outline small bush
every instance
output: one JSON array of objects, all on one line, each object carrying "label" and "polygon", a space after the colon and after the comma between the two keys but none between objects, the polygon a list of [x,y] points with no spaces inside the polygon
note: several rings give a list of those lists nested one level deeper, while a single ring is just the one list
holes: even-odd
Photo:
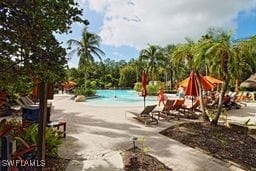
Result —
[{"label": "small bush", "polygon": [[134,88],[133,89],[138,92],[142,90],[142,83],[141,82],[137,82],[134,84]]},{"label": "small bush", "polygon": [[92,89],[92,88],[79,87],[75,88],[75,92],[74,90],[75,96],[81,95],[88,96],[94,96],[96,94],[96,90]]},{"label": "small bush", "polygon": [[112,87],[112,83],[108,83],[105,85],[105,89],[106,88],[108,89]]},{"label": "small bush", "polygon": [[[45,135],[46,143],[46,156],[53,157],[57,157],[58,155],[58,149],[61,144],[61,142],[56,131],[55,132],[52,128],[48,128],[47,126]],[[36,144],[38,139],[38,125],[36,124],[34,124],[32,125],[26,129],[22,135],[22,138],[29,144]]]},{"label": "small bush", "polygon": [[97,86],[97,81],[93,80],[95,81],[91,81],[90,86],[91,88],[95,89]]},{"label": "small bush", "polygon": [[159,85],[147,85],[147,89],[148,95],[157,95],[157,93],[159,89],[161,86]]}]

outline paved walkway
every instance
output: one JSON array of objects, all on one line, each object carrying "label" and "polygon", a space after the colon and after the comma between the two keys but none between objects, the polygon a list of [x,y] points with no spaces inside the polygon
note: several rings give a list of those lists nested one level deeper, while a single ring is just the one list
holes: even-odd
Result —
[{"label": "paved walkway", "polygon": [[[159,134],[160,131],[172,125],[176,124],[176,121],[168,122],[163,122],[161,121],[157,127],[152,127],[146,126],[132,118],[132,115],[128,114],[125,119],[125,111],[130,110],[136,110],[140,111],[143,108],[139,106],[129,107],[90,106],[85,103],[78,103],[73,101],[70,96],[60,95],[56,95],[53,102],[54,108],[52,118],[67,120],[67,138],[63,140],[64,142],[60,150],[60,154],[62,157],[72,159],[66,171],[78,171],[83,170],[94,171],[123,170],[123,164],[121,156],[122,151],[132,147],[132,142],[130,139],[133,135],[138,137],[142,136],[146,137],[145,145],[151,149],[150,154],[154,156],[175,171],[183,171],[187,170],[206,171],[217,170],[221,171],[232,170],[241,170],[233,164],[221,161],[208,155],[199,149],[195,149],[184,145],[176,141]],[[250,107],[255,111],[249,114],[256,116],[255,110],[256,108],[254,104]]]}]

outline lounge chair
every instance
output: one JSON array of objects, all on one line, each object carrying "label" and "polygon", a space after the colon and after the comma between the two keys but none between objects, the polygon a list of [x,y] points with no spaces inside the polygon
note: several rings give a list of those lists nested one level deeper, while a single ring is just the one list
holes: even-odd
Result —
[{"label": "lounge chair", "polygon": [[150,106],[146,106],[142,112],[126,111],[125,113],[127,112],[132,114],[136,116],[135,119],[139,119],[137,120],[144,122],[145,124],[152,123],[158,124],[158,120],[152,115],[149,114],[154,110],[154,108],[158,105],[148,105]]},{"label": "lounge chair", "polygon": [[186,105],[182,105],[181,109],[180,110],[181,114],[182,112],[186,118],[191,119],[198,119],[199,117],[198,113],[197,115],[196,112],[200,112],[201,114],[201,110],[197,108],[200,107],[200,100],[196,99],[198,100],[195,100],[195,101],[191,107],[187,107]]},{"label": "lounge chair", "polygon": [[29,105],[24,103],[21,99],[17,99],[16,102],[21,108],[32,109],[39,109],[39,106],[37,105]]},{"label": "lounge chair", "polygon": [[173,105],[175,101],[176,100],[167,100],[165,105],[161,111],[153,111],[152,114],[156,114],[158,116],[158,120],[161,118],[159,117],[163,118],[168,121],[172,118],[171,117],[169,114],[171,109],[172,110],[173,109]]},{"label": "lounge chair", "polygon": [[168,114],[173,116],[177,117],[178,121],[180,117],[180,110],[184,104],[185,100],[186,99],[179,99],[175,100],[175,101],[172,108]]},{"label": "lounge chair", "polygon": [[[37,103],[32,100],[29,96],[24,96],[20,98],[23,103],[27,106],[39,106],[39,105],[38,101]],[[52,107],[52,103],[47,101],[47,107],[51,107],[50,108]]]},{"label": "lounge chair", "polygon": [[[39,105],[34,104],[34,105],[23,103],[25,102],[20,99],[17,99],[16,102],[21,106],[22,112],[22,122],[24,126],[24,127],[28,127],[29,126],[33,123],[38,123],[39,119],[39,111],[40,113]],[[47,123],[50,122],[51,108],[52,107],[47,106]]]}]

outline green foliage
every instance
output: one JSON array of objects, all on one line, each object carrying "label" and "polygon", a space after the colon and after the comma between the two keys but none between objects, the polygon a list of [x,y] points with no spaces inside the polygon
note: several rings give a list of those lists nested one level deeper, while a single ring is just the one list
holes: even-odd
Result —
[{"label": "green foliage", "polygon": [[[46,143],[46,156],[53,157],[57,157],[58,155],[58,149],[61,144],[61,142],[58,136],[58,133],[51,128],[48,128],[47,126],[45,135]],[[27,143],[32,144],[36,144],[38,140],[38,125],[36,124],[34,124],[32,125],[26,129],[22,135],[22,137]]]},{"label": "green foliage", "polygon": [[105,87],[106,88],[111,88],[112,87],[112,83],[107,83]]},{"label": "green foliage", "polygon": [[94,63],[94,58],[96,57],[101,60],[102,60],[102,56],[104,56],[105,55],[103,51],[99,48],[99,46],[101,39],[97,34],[90,32],[89,32],[87,27],[85,27],[83,31],[81,40],[80,41],[72,39],[68,40],[68,47],[70,50],[72,46],[75,46],[75,48],[68,54],[71,55],[71,56],[75,54],[79,57],[79,61],[78,68],[85,73],[84,74],[85,79],[87,79],[87,74],[91,64]]},{"label": "green foliage", "polygon": [[159,72],[158,68],[164,63],[165,59],[163,52],[163,51],[160,47],[160,46],[153,45],[149,45],[146,49],[141,50],[140,55],[140,60],[145,61],[147,65],[146,69],[149,76],[152,80],[157,80],[157,75],[158,77]]},{"label": "green foliage", "polygon": [[[64,77],[64,66],[67,62],[65,50],[55,38],[54,33],[67,33],[71,27],[71,23],[78,21],[88,25],[88,21],[80,18],[82,15],[82,10],[78,9],[78,4],[71,1],[38,1],[40,0],[32,1],[26,0],[21,3],[17,1],[11,3],[7,0],[3,0],[1,3],[1,21],[0,26],[5,36],[2,36],[0,47],[2,53],[0,53],[1,57],[0,59],[5,62],[0,62],[5,64],[1,66],[0,72],[4,72],[11,80],[11,72],[16,73],[15,78],[20,77],[21,74],[31,76],[32,78],[37,76],[41,79],[46,80],[56,81]],[[21,34],[12,34],[14,33],[23,33]]]},{"label": "green foliage", "polygon": [[[0,124],[0,133],[4,128],[11,127],[13,128],[10,130],[10,134],[12,138],[16,137],[20,137],[25,140],[25,142],[31,145],[33,144],[37,144],[38,136],[38,126],[37,124],[33,124],[29,127],[25,129],[23,127],[21,121],[14,119],[10,119],[12,120],[2,120]],[[56,157],[57,155],[58,150],[59,146],[61,143],[61,141],[59,140],[57,132],[55,131],[51,128],[46,128],[46,136],[45,134],[46,142],[46,155],[52,157]],[[21,145],[18,140],[18,145],[17,143],[18,149]]]},{"label": "green foliage", "polygon": [[137,82],[134,84],[134,88],[133,89],[138,92],[142,90],[142,83],[141,82]]},{"label": "green foliage", "polygon": [[96,94],[96,90],[95,90],[91,88],[86,87],[86,88],[82,86],[83,87],[79,87],[75,88],[74,92],[75,96],[81,95],[88,96],[94,96]]},{"label": "green foliage", "polygon": [[141,150],[140,152],[145,153],[146,153],[150,152],[150,148],[149,147],[145,145],[146,139],[146,137],[144,136],[140,137],[139,136],[138,140]]},{"label": "green foliage", "polygon": [[135,69],[131,66],[129,65],[124,66],[120,71],[120,75],[119,84],[121,87],[132,87],[135,85],[133,85],[136,81],[136,76],[135,78],[136,73]]},{"label": "green foliage", "polygon": [[2,121],[1,119],[0,126],[0,132],[4,130],[5,128],[12,127],[12,129],[10,130],[10,134],[13,138],[14,137],[22,135],[23,129],[23,127],[21,121],[14,119],[9,120],[3,119]]},{"label": "green foliage", "polygon": [[95,81],[91,81],[90,86],[91,88],[96,89],[97,85],[97,81],[93,80]]},{"label": "green foliage", "polygon": [[147,85],[147,89],[148,95],[157,95],[157,91],[158,92],[160,87],[162,86],[159,85]]}]

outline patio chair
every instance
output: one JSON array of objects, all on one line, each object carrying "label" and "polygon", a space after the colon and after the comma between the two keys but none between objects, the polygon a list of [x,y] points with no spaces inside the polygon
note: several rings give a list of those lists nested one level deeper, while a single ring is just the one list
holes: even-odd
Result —
[{"label": "patio chair", "polygon": [[124,112],[126,113],[127,112],[132,114],[136,116],[135,119],[139,120],[140,121],[144,122],[144,124],[152,123],[153,125],[153,123],[158,124],[158,120],[152,115],[151,114],[151,113],[157,105],[148,105],[150,106],[146,106],[142,112],[128,111]]},{"label": "patio chair", "polygon": [[16,102],[21,108],[32,109],[39,109],[39,106],[37,105],[29,105],[24,103],[21,99],[17,99]]},{"label": "patio chair", "polygon": [[14,137],[13,140],[16,140],[16,143],[20,144],[19,148],[16,149],[11,155],[11,160],[18,160],[21,162],[16,166],[15,166],[10,169],[17,170],[35,170],[33,166],[29,166],[25,164],[28,161],[32,161],[36,160],[37,148],[36,144],[31,145],[26,142],[25,140],[20,137]]},{"label": "patio chair", "polygon": [[174,103],[172,108],[168,114],[168,115],[177,117],[178,121],[180,117],[180,110],[184,104],[185,100],[186,99],[176,99]]},{"label": "patio chair", "polygon": [[196,100],[195,101],[191,107],[187,107],[186,105],[182,105],[181,109],[180,110],[181,114],[182,112],[186,118],[191,119],[198,119],[199,117],[198,113],[197,115],[196,112],[201,112],[199,113],[203,112],[199,109],[198,109],[200,106],[200,100],[198,99]]},{"label": "patio chair", "polygon": [[[38,102],[34,102],[29,96],[24,96],[20,98],[23,103],[27,106],[39,106],[39,103]],[[51,107],[50,108],[52,107],[52,103],[47,101],[47,107]]]},{"label": "patio chair", "polygon": [[176,100],[167,100],[165,105],[161,111],[154,111],[152,112],[153,116],[155,113],[158,117],[158,121],[161,117],[162,118],[168,121],[172,118],[171,117],[169,114],[170,110],[173,109],[173,105],[175,101]]},{"label": "patio chair", "polygon": [[[13,139],[20,143],[22,146],[14,152],[11,156],[12,159],[14,160],[18,159],[21,160],[25,160],[23,159],[28,157],[28,153],[35,152],[36,148],[36,144],[32,145],[29,145],[26,141],[19,137],[14,137]],[[35,153],[34,154],[35,156]]]}]

